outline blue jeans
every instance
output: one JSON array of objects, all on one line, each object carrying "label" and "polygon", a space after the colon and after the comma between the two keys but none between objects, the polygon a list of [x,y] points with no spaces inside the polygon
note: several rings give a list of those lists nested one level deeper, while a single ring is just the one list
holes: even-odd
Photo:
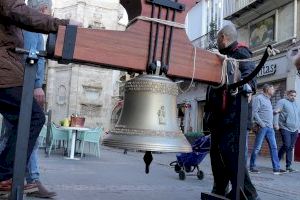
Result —
[{"label": "blue jeans", "polygon": [[33,150],[28,162],[27,167],[26,173],[27,171],[26,178],[26,182],[29,183],[33,183],[34,181],[39,180],[39,176],[40,174],[39,172],[38,157],[39,139],[37,139],[36,143]]},{"label": "blue jeans", "polygon": [[[0,112],[5,120],[10,124],[9,128],[5,132],[6,137],[7,135],[7,140],[5,145],[0,155],[0,181],[8,180],[8,179],[12,178],[13,174],[13,167],[15,155],[16,141],[18,123],[22,92],[22,87],[13,87],[11,88],[0,88]],[[32,109],[32,113],[30,125],[30,133],[29,137],[27,155],[28,160],[35,145],[40,132],[45,122],[45,118],[44,114],[42,110],[34,98],[33,100]]]},{"label": "blue jeans", "polygon": [[290,132],[290,131],[284,129],[280,129],[280,131],[282,138],[283,144],[278,153],[278,156],[280,160],[285,152],[286,152],[286,166],[288,169],[291,165],[292,161],[292,151],[295,145],[297,139],[298,133],[298,131],[294,132]]},{"label": "blue jeans", "polygon": [[[39,138],[38,138],[34,147],[31,155],[28,161],[27,167],[26,170],[26,181],[27,183],[31,183],[35,181],[35,180],[39,180],[39,172],[38,159],[38,155],[39,141],[40,143]],[[6,145],[6,143],[8,139],[8,132],[4,133],[6,134],[1,135],[0,140],[0,153],[2,152]],[[11,126],[8,121],[4,121],[4,127],[9,130],[10,125]]]},{"label": "blue jeans", "polygon": [[260,128],[256,136],[255,142],[251,156],[250,161],[250,169],[256,167],[255,161],[258,153],[259,153],[260,150],[265,137],[266,137],[271,155],[273,170],[279,170],[280,168],[279,157],[278,159],[277,145],[275,137],[275,133],[273,128],[265,127],[264,128]]}]

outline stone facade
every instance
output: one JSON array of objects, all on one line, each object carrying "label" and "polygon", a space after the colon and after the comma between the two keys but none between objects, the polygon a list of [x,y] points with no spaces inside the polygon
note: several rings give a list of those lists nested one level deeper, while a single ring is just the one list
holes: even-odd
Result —
[{"label": "stone facade", "polygon": [[[47,69],[46,92],[46,100],[47,110],[52,109],[52,120],[57,123],[62,119],[68,117],[74,113],[80,114],[86,118],[85,126],[92,127],[103,127],[108,130],[111,126],[110,121],[112,109],[116,101],[115,97],[119,96],[119,82],[120,72],[115,70],[110,70],[99,67],[93,67],[75,64],[63,65],[53,61],[48,61]],[[120,4],[118,0],[81,0],[75,1],[68,0],[64,1],[54,1],[54,17],[74,19],[82,22],[84,27],[114,30],[126,30],[123,21],[127,22],[124,9]]]}]

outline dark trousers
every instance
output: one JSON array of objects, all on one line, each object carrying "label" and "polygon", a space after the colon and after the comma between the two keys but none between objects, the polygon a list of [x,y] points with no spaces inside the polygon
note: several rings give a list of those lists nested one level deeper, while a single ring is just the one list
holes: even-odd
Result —
[{"label": "dark trousers", "polygon": [[[3,150],[0,154],[0,181],[6,180],[12,178],[14,158],[15,156],[15,151],[17,135],[17,131],[21,100],[22,92],[22,87],[13,87],[11,88],[0,88],[0,112],[3,116],[6,121],[11,125],[7,131],[7,136],[8,136],[6,144]],[[35,100],[33,98],[32,112],[30,128],[30,132],[28,144],[27,159],[28,160],[30,156],[37,139],[44,123],[45,123],[45,118],[44,114],[42,110]]]},{"label": "dark trousers", "polygon": [[280,160],[285,152],[286,152],[286,166],[288,169],[291,165],[292,161],[292,152],[296,142],[298,134],[298,131],[294,132],[290,132],[290,131],[284,129],[280,129],[280,131],[282,138],[283,144],[280,149],[278,153],[278,156]]},{"label": "dark trousers", "polygon": [[[233,127],[224,127],[217,130],[213,130],[211,133],[211,147],[210,151],[211,161],[212,170],[214,178],[214,186],[213,193],[224,196],[226,195],[226,188],[230,182],[233,188],[236,188],[237,182],[238,161],[239,147],[239,129],[238,125]],[[248,199],[248,200],[252,200],[256,199],[258,195],[254,186],[251,181],[245,164],[245,166],[244,192]]]}]

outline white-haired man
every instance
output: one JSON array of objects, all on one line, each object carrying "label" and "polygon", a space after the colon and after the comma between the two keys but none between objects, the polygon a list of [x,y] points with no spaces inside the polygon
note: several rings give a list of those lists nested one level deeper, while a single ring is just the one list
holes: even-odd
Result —
[{"label": "white-haired man", "polygon": [[[214,178],[214,186],[212,192],[219,195],[226,196],[232,200],[234,194],[231,191],[228,195],[226,189],[230,181],[233,189],[237,187],[238,156],[239,152],[240,120],[240,94],[235,95],[231,95],[229,91],[224,87],[216,89],[209,87],[208,89],[206,101],[205,111],[209,117],[207,121],[207,125],[211,132],[211,151],[210,149],[212,171]],[[225,26],[219,31],[217,41],[219,52],[232,58],[239,59],[246,59],[250,58],[252,53],[250,51],[245,45],[237,42],[237,31],[233,24],[230,24]],[[251,181],[247,170],[245,170],[244,180],[244,184],[242,187],[248,200],[258,200],[259,198],[255,188]],[[239,69],[242,80],[254,70],[255,66],[253,62],[241,62],[239,65]],[[254,92],[256,88],[256,81],[253,80],[248,83]],[[230,65],[231,70],[235,71],[234,66]]]},{"label": "white-haired man", "polygon": [[[19,55],[13,51],[16,47],[24,47],[22,33],[22,29],[29,31],[45,33],[57,33],[59,25],[65,25],[69,24],[78,25],[82,25],[75,21],[58,19],[41,13],[36,10],[31,8],[25,4],[24,0],[1,0],[0,3],[0,82],[0,112],[4,118],[10,125],[10,129],[7,136],[7,141],[3,150],[0,154],[0,195],[4,193],[9,193],[12,186],[13,166],[15,154],[16,140],[17,131],[23,85],[24,69],[23,55]],[[41,108],[35,99],[33,99],[31,120],[30,125],[30,130],[27,155],[29,160],[29,158],[35,145],[41,129],[45,122],[45,117]],[[24,192],[27,192],[35,188],[30,184],[24,186]]]}]

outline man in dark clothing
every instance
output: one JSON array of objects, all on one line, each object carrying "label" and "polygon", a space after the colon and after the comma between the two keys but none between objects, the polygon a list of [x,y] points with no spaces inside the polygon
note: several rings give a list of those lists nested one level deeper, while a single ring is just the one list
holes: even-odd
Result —
[{"label": "man in dark clothing", "polygon": [[[9,191],[11,187],[11,181],[13,170],[13,165],[15,154],[18,121],[20,109],[24,71],[23,55],[16,54],[13,50],[17,47],[21,48],[24,46],[21,28],[29,31],[45,33],[57,32],[59,25],[68,25],[66,24],[80,25],[80,23],[73,21],[57,19],[47,15],[42,14],[26,5],[23,0],[1,0],[0,3],[0,112],[12,127],[5,147],[0,154],[0,191]],[[36,142],[36,140],[45,121],[45,118],[42,110],[34,98],[33,100],[32,112],[30,128],[30,132],[27,155],[28,159]],[[26,193],[26,185],[24,188]]]},{"label": "man in dark clothing", "polygon": [[[240,92],[234,95],[232,91],[228,91],[224,86],[217,89],[210,87],[208,89],[205,112],[209,115],[209,119],[207,120],[208,126],[211,132],[211,151],[210,149],[212,171],[214,176],[214,184],[213,193],[220,195],[225,196],[227,186],[231,181],[232,188],[236,188],[237,182],[238,161],[239,149],[240,123],[241,101]],[[227,25],[222,28],[218,34],[218,48],[221,53],[235,59],[246,59],[250,58],[252,53],[250,51],[246,46],[242,45],[237,42],[237,31],[233,25]],[[254,62],[239,62],[238,70],[234,70],[234,65],[229,63],[227,68],[230,72],[239,71],[241,76],[238,80],[243,79],[253,71],[255,67]],[[257,192],[251,181],[247,170],[245,170],[244,189],[245,194],[249,200],[255,200],[259,199]],[[256,81],[253,80],[248,83],[254,92],[256,88]]]}]

